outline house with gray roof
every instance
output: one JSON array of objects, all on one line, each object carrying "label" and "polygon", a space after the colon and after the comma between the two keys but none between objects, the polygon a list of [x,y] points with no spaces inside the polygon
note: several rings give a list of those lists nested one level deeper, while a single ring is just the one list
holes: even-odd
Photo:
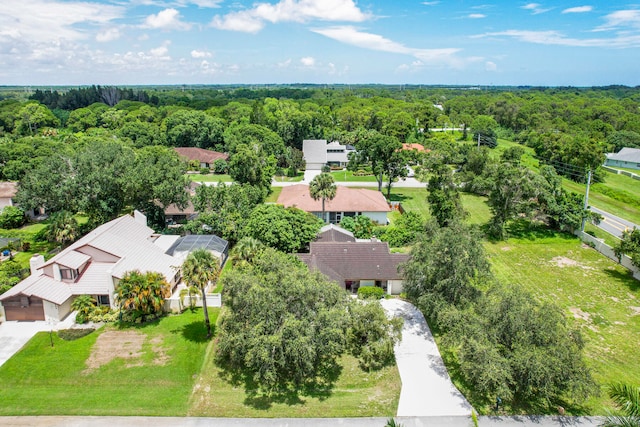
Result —
[{"label": "house with gray roof", "polygon": [[310,244],[310,253],[300,253],[296,256],[301,260],[312,270],[317,270],[331,280],[337,282],[344,290],[356,294],[360,286],[374,286],[382,288],[385,292],[391,295],[399,295],[403,290],[403,280],[401,272],[401,265],[409,260],[410,256],[406,254],[392,254],[387,243],[374,239],[355,239],[352,233],[340,227],[331,224],[322,228],[316,240]]},{"label": "house with gray roof", "polygon": [[200,248],[206,248],[221,258],[221,265],[226,258],[228,243],[216,236],[199,236],[195,239],[173,235],[159,235],[146,225],[146,217],[136,210],[134,216],[124,215],[98,227],[47,261],[40,255],[34,255],[30,261],[31,275],[0,296],[0,303],[6,320],[63,320],[71,311],[71,303],[78,295],[92,295],[100,305],[115,307],[114,293],[119,281],[128,271],[155,272],[161,273],[174,291],[181,279],[180,266],[190,251]]},{"label": "house with gray roof", "polygon": [[333,166],[346,167],[349,161],[348,157],[349,153],[354,152],[355,148],[350,145],[341,145],[338,141],[328,142],[325,140],[303,140],[303,156],[306,163],[306,170],[321,170],[324,165]]},{"label": "house with gray roof", "polygon": [[640,149],[634,148],[628,148],[626,147],[621,149],[618,153],[607,153],[606,155],[605,166],[618,167],[634,169],[640,169]]}]

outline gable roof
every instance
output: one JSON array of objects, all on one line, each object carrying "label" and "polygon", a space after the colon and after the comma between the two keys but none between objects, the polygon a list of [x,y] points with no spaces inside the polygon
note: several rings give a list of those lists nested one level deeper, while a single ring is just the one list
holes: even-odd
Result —
[{"label": "gable roof", "polygon": [[403,143],[402,145],[402,149],[405,150],[416,150],[420,152],[427,152],[431,150],[426,150],[423,145],[416,143]]},{"label": "gable roof", "polygon": [[399,265],[409,260],[409,254],[391,254],[387,242],[311,242],[309,254],[296,254],[311,269],[316,269],[332,279],[341,282],[347,280],[400,280],[402,277],[398,270]]},{"label": "gable roof", "polygon": [[[165,253],[165,248],[154,243],[159,236],[150,228],[128,215],[124,215],[98,227],[65,249],[38,268],[41,273],[45,267],[55,263],[74,269],[88,265],[75,283],[62,282],[43,274],[33,274],[16,285],[11,290],[0,296],[0,300],[19,294],[32,295],[55,303],[60,304],[73,295],[87,294],[107,294],[112,277],[122,278],[126,272],[133,270],[144,272],[160,272],[169,281],[177,274],[175,269],[180,263],[177,259]],[[112,255],[113,262],[97,262],[91,254],[95,254],[96,251]]]},{"label": "gable roof", "polygon": [[[336,195],[334,199],[325,201],[325,210],[328,212],[390,212],[391,210],[383,194],[377,191],[366,189],[357,189],[340,186],[336,186]],[[276,202],[286,207],[294,206],[307,212],[322,212],[322,199],[314,200],[310,195],[309,190],[309,186],[304,184],[296,184],[296,185],[284,187]]]},{"label": "gable roof", "polygon": [[327,224],[321,228],[317,238],[316,237],[316,242],[355,242],[356,240],[352,232],[345,229],[334,224]]},{"label": "gable roof", "polygon": [[607,160],[613,160],[629,162],[640,163],[640,149],[634,148],[630,148],[626,147],[621,149],[618,153],[610,153],[606,154]]},{"label": "gable roof", "polygon": [[18,188],[18,184],[15,182],[10,182],[6,181],[4,182],[0,182],[0,198],[12,198],[16,195]]},{"label": "gable roof", "polygon": [[228,154],[200,148],[194,147],[177,147],[173,149],[182,157],[185,157],[189,160],[196,160],[200,162],[212,164],[219,159],[227,160],[229,156]]}]

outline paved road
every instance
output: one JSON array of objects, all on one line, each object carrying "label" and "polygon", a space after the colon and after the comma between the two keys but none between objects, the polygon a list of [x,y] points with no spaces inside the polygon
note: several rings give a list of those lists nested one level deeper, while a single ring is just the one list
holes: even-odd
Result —
[{"label": "paved road", "polygon": [[[395,188],[426,188],[426,183],[421,182],[414,178],[406,178],[405,180],[401,180],[392,184],[392,190]],[[342,181],[336,181],[336,185],[340,186],[361,187],[373,187],[377,188],[378,185],[376,181],[370,182]],[[306,173],[304,181],[296,182],[282,182],[275,179],[272,182],[272,186],[279,187],[291,186],[299,184],[307,184],[311,181],[307,179]],[[216,185],[216,183],[203,183],[209,185]],[[386,184],[383,184],[383,188],[386,188]]]},{"label": "paved road", "polygon": [[397,416],[462,416],[471,414],[472,407],[452,383],[431,332],[423,315],[416,307],[405,301],[398,299],[380,300],[387,313],[405,318],[402,333],[402,341],[395,349],[396,360],[402,383],[400,398],[397,411]]},{"label": "paved road", "polygon": [[[258,418],[250,419],[228,418],[189,418],[167,417],[82,417],[60,416],[46,416],[32,417],[0,417],[0,425],[4,427],[134,427],[144,426],[165,427],[241,427],[331,427],[338,426],[361,427],[384,427],[388,418],[338,418],[272,419]],[[603,419],[598,417],[479,417],[479,427],[595,427],[602,425]],[[400,423],[405,427],[468,427],[473,425],[469,416],[459,416],[455,417],[395,417],[396,422]]]},{"label": "paved road", "polygon": [[635,224],[631,222],[594,207],[590,207],[590,210],[599,214],[605,218],[597,226],[606,232],[620,238],[622,235],[623,231],[628,230],[635,228],[640,228]]}]

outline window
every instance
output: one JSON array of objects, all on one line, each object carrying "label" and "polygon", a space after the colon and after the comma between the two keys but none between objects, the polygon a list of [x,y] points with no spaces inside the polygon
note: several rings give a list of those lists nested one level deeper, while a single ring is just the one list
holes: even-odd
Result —
[{"label": "window", "polygon": [[107,295],[97,295],[97,301],[98,305],[103,306],[108,306],[110,305],[109,296]]},{"label": "window", "polygon": [[60,269],[61,277],[64,280],[70,280],[74,281],[77,279],[78,275],[78,270],[76,269]]}]

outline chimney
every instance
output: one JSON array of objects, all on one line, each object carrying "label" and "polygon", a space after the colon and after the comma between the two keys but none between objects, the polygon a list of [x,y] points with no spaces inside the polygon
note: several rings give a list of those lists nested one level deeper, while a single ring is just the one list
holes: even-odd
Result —
[{"label": "chimney", "polygon": [[137,210],[134,210],[134,219],[136,222],[145,226],[147,226],[147,217],[141,212]]},{"label": "chimney", "polygon": [[30,271],[31,275],[36,275],[38,276],[43,274],[43,270],[38,270],[38,268],[44,265],[45,261],[44,256],[37,253],[31,257],[29,262],[30,264]]}]

